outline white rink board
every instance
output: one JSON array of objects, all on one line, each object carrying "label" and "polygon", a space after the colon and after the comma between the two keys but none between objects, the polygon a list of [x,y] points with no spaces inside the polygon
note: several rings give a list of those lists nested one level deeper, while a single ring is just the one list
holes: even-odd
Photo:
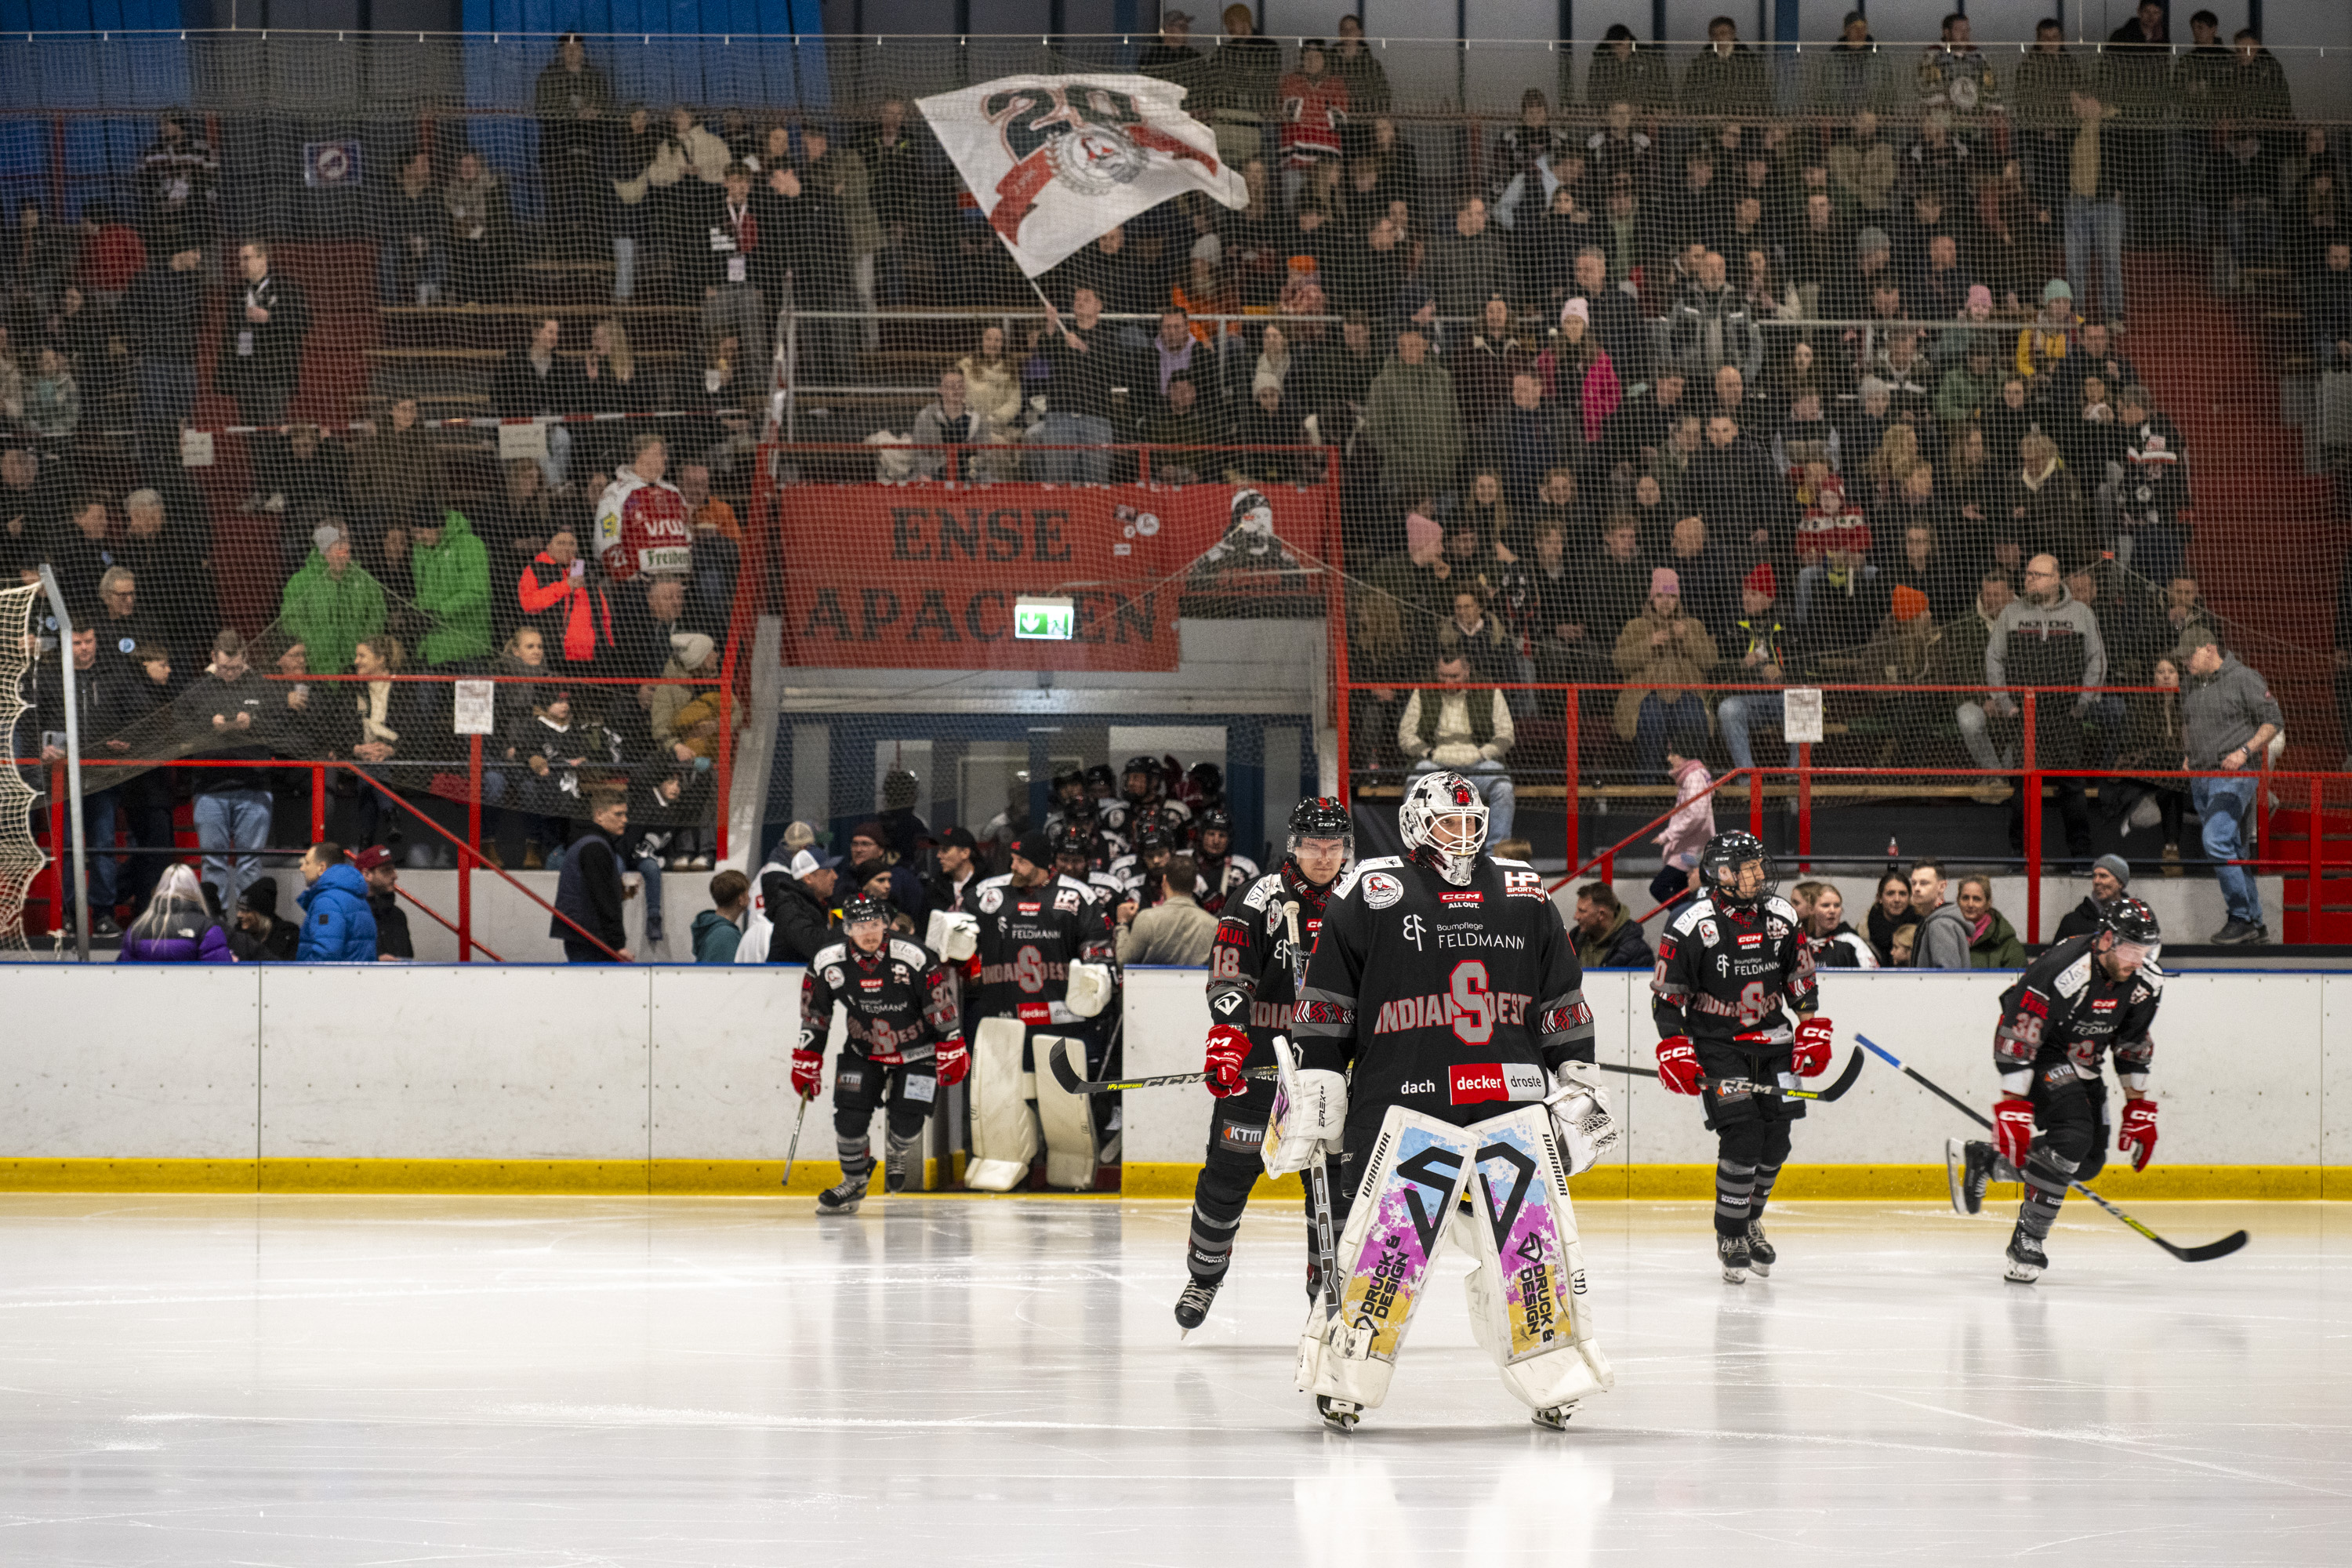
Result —
[{"label": "white rink board", "polygon": [[[755,1160],[782,1158],[794,1110],[790,1083],[791,1057],[798,1037],[803,967],[744,964],[651,970],[652,1090],[650,1155],[656,1159]],[[824,1093],[830,1094],[834,1050],[827,1049]],[[829,1133],[807,1147],[830,1151]],[[833,1038],[839,1037],[839,1011],[836,1007]]]},{"label": "white rink board", "polygon": [[0,1157],[254,1159],[257,1142],[258,971],[226,966],[108,966],[106,974],[77,966],[24,964],[8,966],[6,1026],[0,1034]]}]

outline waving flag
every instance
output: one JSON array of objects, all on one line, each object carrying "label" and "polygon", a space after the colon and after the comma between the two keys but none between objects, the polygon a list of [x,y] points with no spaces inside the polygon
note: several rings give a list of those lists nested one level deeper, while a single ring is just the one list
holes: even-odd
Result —
[{"label": "waving flag", "polygon": [[1243,176],[1218,158],[1212,131],[1181,110],[1185,89],[1138,74],[1014,76],[920,100],[917,105],[1024,273],[1034,279],[1104,232],[1187,190],[1202,190],[1230,208],[1242,208],[1247,200]]}]

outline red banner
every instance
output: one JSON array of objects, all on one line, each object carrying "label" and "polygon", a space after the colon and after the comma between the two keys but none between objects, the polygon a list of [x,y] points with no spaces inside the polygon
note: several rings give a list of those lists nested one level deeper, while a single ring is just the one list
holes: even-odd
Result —
[{"label": "red banner", "polygon": [[[1337,526],[1333,487],[976,486],[788,486],[780,492],[786,665],[793,667],[1171,671],[1179,666],[1179,616],[1255,617],[1324,615],[1326,540]],[[1068,599],[1073,610],[1068,641],[1014,637],[1015,604],[1024,598]]]}]

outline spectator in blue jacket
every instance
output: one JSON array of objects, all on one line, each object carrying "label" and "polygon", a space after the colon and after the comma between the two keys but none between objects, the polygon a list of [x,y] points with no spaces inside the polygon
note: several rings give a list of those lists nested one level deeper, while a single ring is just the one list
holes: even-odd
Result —
[{"label": "spectator in blue jacket", "polygon": [[377,930],[368,900],[368,889],[362,874],[347,861],[341,847],[331,841],[313,844],[299,866],[307,889],[296,900],[306,913],[299,940],[297,960],[301,963],[374,963],[377,959]]},{"label": "spectator in blue jacket", "polygon": [[193,868],[177,862],[167,868],[145,910],[124,931],[119,963],[235,963],[225,929],[213,917]]}]

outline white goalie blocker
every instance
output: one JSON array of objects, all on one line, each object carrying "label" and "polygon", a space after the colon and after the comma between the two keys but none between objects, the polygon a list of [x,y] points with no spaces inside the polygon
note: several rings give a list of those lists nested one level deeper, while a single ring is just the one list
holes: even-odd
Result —
[{"label": "white goalie blocker", "polygon": [[1396,1105],[1388,1109],[1338,1248],[1339,1311],[1328,1318],[1320,1301],[1312,1307],[1299,1349],[1297,1386],[1303,1392],[1370,1409],[1383,1403],[1415,1309],[1428,1288],[1433,1259],[1447,1240],[1469,1252],[1476,1263],[1465,1283],[1475,1338],[1494,1361],[1512,1394],[1538,1413],[1567,1406],[1612,1387],[1614,1373],[1596,1341],[1580,1244],[1566,1184],[1569,1171],[1546,1106],[1529,1105],[1461,1129]]},{"label": "white goalie blocker", "polygon": [[[1091,1097],[1065,1090],[1050,1072],[1022,1065],[1025,1043],[1034,1065],[1045,1061],[1057,1040],[1066,1040],[1073,1063],[1085,1063],[1086,1044],[1079,1037],[1040,1033],[1031,1039],[1026,1026],[1016,1018],[982,1019],[976,1031],[970,1075],[972,1150],[964,1178],[967,1188],[1004,1193],[1025,1182],[1043,1141],[1048,1184],[1073,1191],[1092,1188],[1097,1170],[1097,1147]],[[1070,964],[1066,1005],[1079,1017],[1094,1017],[1108,1005],[1116,984],[1108,965],[1080,962]]]}]

